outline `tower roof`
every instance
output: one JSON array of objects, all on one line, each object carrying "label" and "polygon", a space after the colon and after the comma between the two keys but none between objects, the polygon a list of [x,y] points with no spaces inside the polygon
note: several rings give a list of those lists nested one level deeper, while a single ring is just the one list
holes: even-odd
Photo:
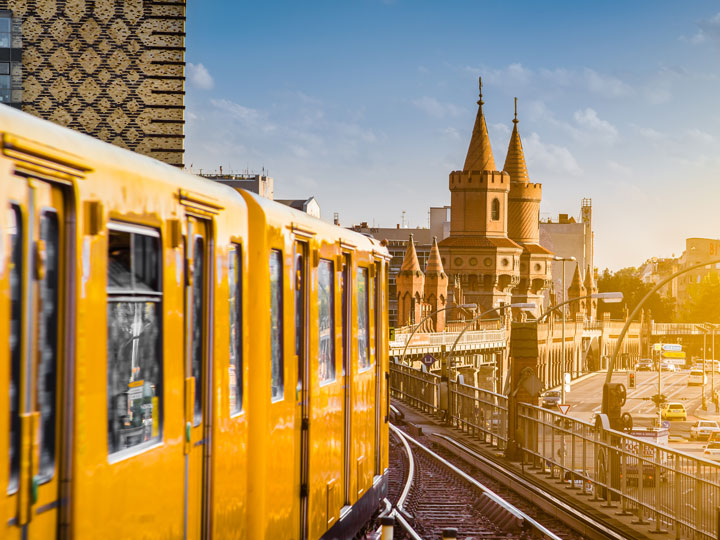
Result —
[{"label": "tower roof", "polygon": [[589,264],[585,276],[585,287],[589,294],[595,290],[594,278],[592,269]]},{"label": "tower roof", "polygon": [[480,77],[479,79],[479,89],[478,110],[470,142],[463,170],[477,170],[482,171],[487,170],[491,171],[496,170],[495,164],[482,106],[484,102],[482,100],[482,85]]},{"label": "tower roof", "polygon": [[569,290],[573,290],[577,291],[584,290],[584,286],[582,280],[580,276],[580,272],[579,264],[576,264],[576,266],[572,281]]},{"label": "tower roof", "polygon": [[407,247],[402,265],[399,272],[421,272],[421,270],[417,256],[414,244],[413,236],[411,233],[409,240],[408,247]]},{"label": "tower roof", "polygon": [[436,237],[433,237],[433,241],[425,272],[427,276],[427,274],[443,274],[444,272],[442,261],[440,255]]},{"label": "tower roof", "polygon": [[515,115],[513,121],[514,124],[503,170],[511,175],[511,182],[528,182],[529,180],[522,144],[517,126],[518,122],[517,115],[517,98],[515,98]]}]

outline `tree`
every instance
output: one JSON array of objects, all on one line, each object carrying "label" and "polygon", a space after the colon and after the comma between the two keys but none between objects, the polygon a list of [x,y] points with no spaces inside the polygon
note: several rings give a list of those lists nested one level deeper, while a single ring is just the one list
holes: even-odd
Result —
[{"label": "tree", "polygon": [[[600,276],[598,282],[598,292],[623,292],[623,302],[614,304],[598,303],[598,317],[602,317],[602,312],[609,312],[612,319],[623,319],[625,316],[624,312],[626,308],[630,314],[646,294],[653,288],[654,284],[644,282],[640,277],[638,269],[629,266],[613,273],[606,268]],[[643,305],[646,312],[650,311],[653,319],[657,322],[670,322],[674,321],[675,303],[674,299],[662,296],[655,292]]]},{"label": "tree", "polygon": [[705,322],[720,323],[720,276],[715,271],[704,276],[699,283],[690,283],[688,286],[688,299],[680,306],[679,317],[680,321],[694,323]]}]

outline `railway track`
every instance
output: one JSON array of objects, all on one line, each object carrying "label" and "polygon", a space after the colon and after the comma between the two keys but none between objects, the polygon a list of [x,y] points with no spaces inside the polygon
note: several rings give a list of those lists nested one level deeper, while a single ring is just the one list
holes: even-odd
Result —
[{"label": "railway track", "polygon": [[[430,539],[441,538],[443,531],[449,528],[457,529],[458,538],[499,539],[515,538],[580,539],[580,535],[547,516],[552,526],[546,526],[534,516],[507,500],[506,494],[501,495],[463,470],[441,454],[447,451],[433,451],[425,444],[405,433],[395,426],[391,426],[396,442],[392,448],[391,462],[395,471],[391,473],[389,497],[395,508],[394,515],[400,526],[396,528],[395,538]],[[404,481],[397,481],[401,475]]]}]

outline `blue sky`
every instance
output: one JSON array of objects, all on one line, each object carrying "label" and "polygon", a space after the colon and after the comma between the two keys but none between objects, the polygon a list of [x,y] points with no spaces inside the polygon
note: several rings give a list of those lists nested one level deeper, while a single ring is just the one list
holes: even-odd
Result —
[{"label": "blue sky", "polygon": [[427,226],[428,207],[449,204],[448,173],[462,167],[476,111],[477,75],[483,76],[485,111],[497,166],[503,165],[512,123],[514,95],[519,99],[519,124],[531,181],[543,183],[542,217],[578,213],[582,197],[593,198],[596,245],[595,263],[600,269],[639,265],[650,256],[680,255],[687,237],[720,238],[720,3],[707,1],[503,2],[379,0],[287,2],[208,1],[187,3],[187,117],[186,164],[196,170],[259,171],[264,167],[275,179],[275,198],[317,197],[326,220],[338,211],[343,226],[366,221],[381,226],[396,226],[404,210],[409,226]]}]

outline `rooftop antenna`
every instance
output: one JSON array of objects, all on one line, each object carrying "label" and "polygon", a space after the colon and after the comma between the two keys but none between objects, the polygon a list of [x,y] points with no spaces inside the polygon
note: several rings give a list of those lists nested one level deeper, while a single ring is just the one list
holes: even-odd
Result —
[{"label": "rooftop antenna", "polygon": [[401,220],[401,226],[402,228],[406,228],[406,224],[405,220],[406,216],[406,211],[404,210],[402,211]]}]

